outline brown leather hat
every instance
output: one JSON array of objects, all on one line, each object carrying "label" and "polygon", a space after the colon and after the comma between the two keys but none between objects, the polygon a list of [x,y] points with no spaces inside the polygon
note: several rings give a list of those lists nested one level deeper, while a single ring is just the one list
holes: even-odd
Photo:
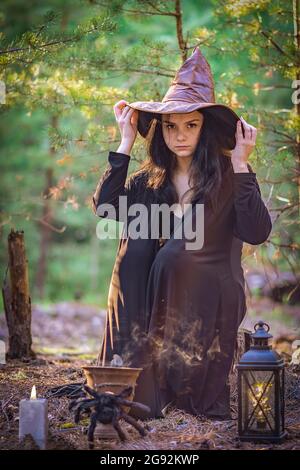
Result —
[{"label": "brown leather hat", "polygon": [[139,111],[138,122],[138,131],[144,138],[147,135],[153,118],[161,119],[161,114],[178,113],[189,113],[199,109],[204,109],[216,118],[217,129],[223,133],[226,137],[226,147],[232,150],[235,146],[235,139],[236,125],[239,118],[235,112],[229,107],[225,105],[215,103],[214,84],[210,66],[197,45],[193,50],[192,54],[183,64],[177,72],[167,92],[161,102],[149,101],[148,102],[138,101],[127,105]]}]

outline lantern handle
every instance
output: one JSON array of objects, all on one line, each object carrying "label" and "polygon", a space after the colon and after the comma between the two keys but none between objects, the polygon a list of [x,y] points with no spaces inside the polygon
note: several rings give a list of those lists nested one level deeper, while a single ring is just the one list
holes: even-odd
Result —
[{"label": "lantern handle", "polygon": [[267,327],[267,332],[269,332],[270,328],[270,326],[266,323],[262,321],[257,322],[254,326],[254,329],[256,332],[259,327],[262,328],[265,326]]}]

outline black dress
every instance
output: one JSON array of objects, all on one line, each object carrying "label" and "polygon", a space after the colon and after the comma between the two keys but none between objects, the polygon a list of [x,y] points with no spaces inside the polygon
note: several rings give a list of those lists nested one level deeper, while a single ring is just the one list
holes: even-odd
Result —
[{"label": "black dress", "polygon": [[[108,363],[114,353],[121,355],[125,364],[132,367],[144,367],[138,380],[134,399],[148,405],[151,409],[151,415],[138,414],[132,409],[131,414],[142,419],[164,416],[160,411],[168,403],[196,415],[224,418],[230,418],[230,390],[228,378],[232,366],[238,328],[246,313],[244,276],[241,261],[243,241],[255,245],[263,243],[271,233],[272,225],[269,213],[262,199],[256,175],[248,163],[249,173],[227,172],[223,179],[221,191],[222,196],[216,212],[201,198],[195,202],[204,204],[204,244],[200,250],[185,250],[186,238],[174,238],[174,230],[182,220],[174,215],[171,236],[165,240],[124,237],[125,223],[123,230],[111,279],[108,300],[108,309],[113,325],[113,349],[108,338],[106,356]],[[107,217],[107,213],[96,211],[100,204],[109,203],[115,207],[117,215],[109,217],[121,221],[126,219],[119,209],[119,196],[127,196],[127,207],[134,203],[155,204],[159,202],[155,191],[146,187],[146,176],[142,174],[126,179],[130,157],[126,154],[110,151],[108,158],[109,163],[97,186],[93,199],[93,212],[102,217]],[[194,220],[196,209],[194,204],[192,211],[184,213],[183,218],[190,217]],[[127,223],[131,222],[134,216],[128,216]],[[116,311],[119,319],[118,329],[116,322]]]}]

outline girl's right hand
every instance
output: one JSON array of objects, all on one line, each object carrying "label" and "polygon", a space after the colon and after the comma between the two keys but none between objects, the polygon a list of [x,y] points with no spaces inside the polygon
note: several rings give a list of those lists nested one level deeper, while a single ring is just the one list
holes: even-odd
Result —
[{"label": "girl's right hand", "polygon": [[128,106],[127,101],[121,100],[114,105],[114,111],[116,120],[118,124],[120,130],[122,143],[126,143],[130,148],[134,143],[136,138],[137,132],[138,111]]}]

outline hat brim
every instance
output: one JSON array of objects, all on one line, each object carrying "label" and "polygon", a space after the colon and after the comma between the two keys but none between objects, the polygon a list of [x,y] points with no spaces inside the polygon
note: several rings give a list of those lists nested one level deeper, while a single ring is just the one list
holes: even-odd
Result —
[{"label": "hat brim", "polygon": [[128,106],[139,111],[138,122],[137,127],[138,131],[142,137],[146,137],[150,128],[151,122],[154,118],[160,119],[160,114],[189,113],[197,110],[206,109],[218,122],[218,129],[224,137],[224,146],[230,150],[231,150],[235,147],[236,143],[235,135],[237,122],[239,119],[238,115],[229,107],[225,105],[214,103],[187,103],[176,101],[177,102],[135,102],[128,104]]}]

